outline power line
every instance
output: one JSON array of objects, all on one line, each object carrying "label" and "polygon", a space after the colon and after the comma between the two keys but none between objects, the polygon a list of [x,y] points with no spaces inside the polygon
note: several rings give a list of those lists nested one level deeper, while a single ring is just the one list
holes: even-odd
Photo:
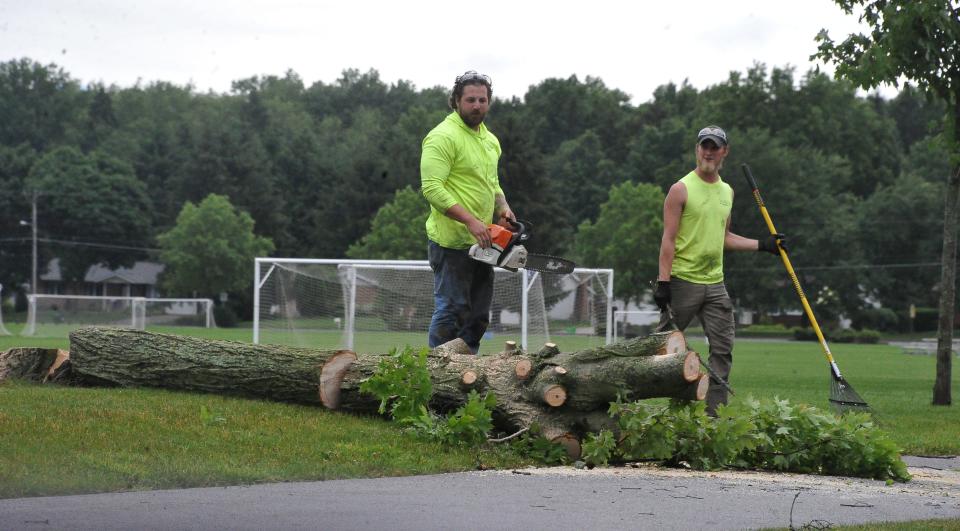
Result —
[{"label": "power line", "polygon": [[865,264],[851,265],[799,267],[795,268],[797,271],[806,270],[821,270],[844,269],[890,269],[903,268],[926,267],[940,266],[941,262],[926,262],[923,263],[889,264]]},{"label": "power line", "polygon": [[[794,267],[795,271],[824,270],[846,270],[869,269],[889,269],[906,268],[929,267],[938,267],[942,264],[939,262],[924,262],[922,263],[884,264],[862,264],[844,265],[822,266],[816,266]],[[747,272],[766,271],[766,269],[756,268],[732,268],[727,271],[734,272]]]},{"label": "power line", "polygon": [[[58,244],[67,246],[82,247],[88,247],[108,249],[126,250],[130,250],[148,252],[160,252],[160,249],[133,246],[94,242],[87,242],[46,238],[37,238],[38,242]],[[17,238],[0,238],[0,242],[12,242],[27,243],[32,241],[32,238],[22,237]]]},{"label": "power line", "polygon": [[38,238],[38,241],[46,243],[55,243],[70,246],[80,246],[109,249],[130,250],[134,250],[148,252],[160,252],[160,249],[121,245],[90,242],[70,241],[45,238]]}]

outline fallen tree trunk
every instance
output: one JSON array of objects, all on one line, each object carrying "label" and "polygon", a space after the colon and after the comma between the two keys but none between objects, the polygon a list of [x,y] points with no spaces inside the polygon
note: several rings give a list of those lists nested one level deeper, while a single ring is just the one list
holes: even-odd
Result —
[{"label": "fallen tree trunk", "polygon": [[[322,350],[272,345],[252,344],[114,328],[80,328],[70,334],[70,380],[82,385],[138,387],[153,387],[197,391],[325,406],[329,408],[363,412],[375,411],[379,402],[373,397],[359,394],[359,381],[374,373],[353,373],[355,382],[340,383],[344,368],[350,368],[358,357],[350,350]],[[338,388],[340,392],[327,396],[321,383],[328,389]]]},{"label": "fallen tree trunk", "polygon": [[[433,389],[431,408],[446,413],[464,404],[470,391],[495,394],[497,401],[494,418],[497,428],[508,433],[540,424],[546,437],[564,443],[571,455],[579,455],[579,440],[584,434],[612,426],[606,408],[621,395],[630,400],[658,397],[704,400],[708,384],[707,376],[700,373],[699,355],[687,349],[682,333],[666,332],[566,354],[550,342],[534,353],[526,353],[509,341],[501,354],[475,357],[460,339],[430,350],[427,359]],[[83,385],[139,387],[145,386],[226,394],[317,405],[354,412],[375,413],[380,400],[359,391],[360,384],[374,374],[383,354],[358,356],[350,350],[320,350],[271,345],[259,345],[111,328],[82,328],[72,332],[69,359],[54,366],[56,356],[47,351],[42,360],[31,365],[22,354],[17,357],[20,372],[47,370],[47,377]]]}]

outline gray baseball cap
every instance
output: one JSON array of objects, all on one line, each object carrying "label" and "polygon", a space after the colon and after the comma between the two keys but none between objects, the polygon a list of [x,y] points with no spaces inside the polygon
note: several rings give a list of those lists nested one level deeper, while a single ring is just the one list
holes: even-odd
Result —
[{"label": "gray baseball cap", "polygon": [[708,125],[699,131],[697,141],[698,146],[708,139],[714,141],[718,146],[722,147],[728,145],[727,136],[724,130],[718,126],[714,125]]}]

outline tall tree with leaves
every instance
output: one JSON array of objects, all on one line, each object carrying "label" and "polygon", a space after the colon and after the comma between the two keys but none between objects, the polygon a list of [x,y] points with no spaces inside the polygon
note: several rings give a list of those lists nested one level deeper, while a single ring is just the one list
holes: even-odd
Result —
[{"label": "tall tree with leaves", "polygon": [[161,250],[161,259],[167,267],[163,274],[162,285],[173,294],[184,295],[193,293],[214,296],[222,292],[234,292],[247,288],[252,273],[255,256],[264,256],[273,250],[272,240],[254,234],[254,219],[247,213],[235,208],[225,196],[210,193],[198,206],[188,201],[181,211],[174,228],[157,237]]},{"label": "tall tree with leaves", "polygon": [[957,250],[957,205],[960,198],[960,8],[952,0],[926,0],[922,2],[907,0],[834,0],[849,15],[856,9],[863,9],[860,21],[870,26],[870,34],[852,34],[840,43],[835,43],[824,29],[817,35],[818,52],[810,57],[836,63],[836,76],[848,79],[864,88],[873,88],[881,84],[897,84],[900,77],[915,81],[918,88],[934,95],[947,105],[954,171],[948,178],[945,196],[937,370],[933,393],[933,405],[951,405],[951,368],[953,325],[955,309],[956,254]]},{"label": "tall tree with leaves", "polygon": [[609,192],[609,199],[601,205],[599,215],[595,223],[586,220],[580,225],[576,238],[577,255],[584,266],[613,268],[616,272],[614,283],[614,295],[639,302],[649,288],[649,282],[656,278],[660,241],[663,229],[662,210],[665,197],[660,188],[652,184],[626,182],[612,187]]},{"label": "tall tree with leaves", "polygon": [[426,247],[427,239],[425,225],[429,212],[428,205],[421,195],[411,187],[407,187],[396,191],[393,199],[378,210],[371,223],[371,231],[349,247],[346,252],[347,257],[355,259],[363,259],[422,260],[426,255]]},{"label": "tall tree with leaves", "polygon": [[39,216],[38,227],[42,234],[54,240],[61,246],[54,252],[41,248],[40,253],[41,275],[43,266],[50,258],[59,257],[63,281],[81,281],[90,265],[103,264],[111,267],[132,266],[136,258],[129,247],[145,247],[152,233],[150,200],[145,186],[135,178],[134,169],[124,161],[95,152],[87,155],[72,147],[60,147],[49,152],[32,165],[25,184],[26,189],[39,194],[38,208]]}]

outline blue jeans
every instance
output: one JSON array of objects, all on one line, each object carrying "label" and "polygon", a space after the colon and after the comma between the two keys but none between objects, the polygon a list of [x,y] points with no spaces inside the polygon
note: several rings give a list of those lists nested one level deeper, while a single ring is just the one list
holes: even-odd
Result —
[{"label": "blue jeans", "polygon": [[429,331],[428,341],[431,348],[460,337],[465,341],[473,353],[477,353],[483,335],[487,329],[493,293],[494,274],[492,266],[470,258],[466,250],[448,249],[430,240],[428,247],[428,257],[430,266],[434,273],[434,290],[435,306]]}]

